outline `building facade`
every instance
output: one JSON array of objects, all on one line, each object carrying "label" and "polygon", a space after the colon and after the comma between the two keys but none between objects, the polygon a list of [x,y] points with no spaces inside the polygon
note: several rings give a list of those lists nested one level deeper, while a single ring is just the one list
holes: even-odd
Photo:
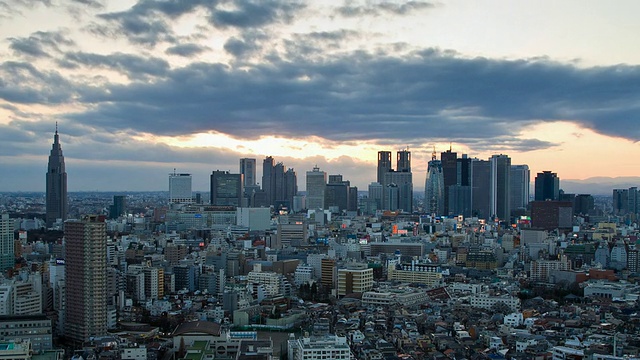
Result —
[{"label": "building facade", "polygon": [[191,174],[181,173],[177,173],[175,172],[169,175],[169,201],[172,203],[192,203],[192,178]]},{"label": "building facade", "polygon": [[66,255],[65,262],[66,303],[65,336],[76,342],[86,342],[89,338],[106,335],[107,330],[107,318],[106,247],[107,239],[105,222],[97,216],[88,216],[83,219],[66,221],[64,234]]},{"label": "building facade", "polygon": [[211,205],[218,206],[233,206],[238,207],[242,206],[243,192],[243,174],[233,174],[227,171],[216,170],[211,173],[210,180],[210,199]]},{"label": "building facade", "polygon": [[13,220],[9,218],[9,214],[5,213],[0,214],[0,272],[3,272],[8,269],[13,268],[15,264],[14,244],[14,224]]},{"label": "building facade", "polygon": [[444,180],[442,162],[436,159],[435,150],[432,155],[432,160],[428,162],[427,173],[425,183],[424,211],[430,214],[444,215],[445,207],[444,203],[445,199],[444,193],[445,189],[444,184]]},{"label": "building facade", "polygon": [[325,209],[325,195],[327,180],[327,172],[321,171],[318,167],[314,167],[312,171],[306,171],[306,200],[308,209]]},{"label": "building facade", "polygon": [[67,176],[63,154],[56,125],[56,130],[54,136],[54,140],[48,161],[48,170],[46,176],[46,220],[47,226],[50,226],[59,219],[64,222],[67,218],[68,207],[67,184]]}]

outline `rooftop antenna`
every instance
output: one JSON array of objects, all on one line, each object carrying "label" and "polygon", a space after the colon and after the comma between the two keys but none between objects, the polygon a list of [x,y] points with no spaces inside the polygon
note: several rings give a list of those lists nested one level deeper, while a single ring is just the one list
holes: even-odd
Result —
[{"label": "rooftop antenna", "polygon": [[59,133],[58,132],[58,123],[56,120],[55,127],[55,134]]},{"label": "rooftop antenna", "polygon": [[435,144],[433,147],[432,158],[432,160],[436,160],[436,155]]},{"label": "rooftop antenna", "polygon": [[450,147],[449,151],[452,152],[452,142],[450,142]]}]

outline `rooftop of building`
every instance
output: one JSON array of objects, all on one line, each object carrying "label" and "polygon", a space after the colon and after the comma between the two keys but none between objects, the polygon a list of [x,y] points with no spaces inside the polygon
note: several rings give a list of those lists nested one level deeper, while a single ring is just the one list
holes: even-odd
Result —
[{"label": "rooftop of building", "polygon": [[177,336],[186,335],[196,333],[202,333],[214,336],[220,336],[221,332],[220,326],[219,324],[207,321],[195,321],[191,322],[185,322],[177,326],[172,335]]}]

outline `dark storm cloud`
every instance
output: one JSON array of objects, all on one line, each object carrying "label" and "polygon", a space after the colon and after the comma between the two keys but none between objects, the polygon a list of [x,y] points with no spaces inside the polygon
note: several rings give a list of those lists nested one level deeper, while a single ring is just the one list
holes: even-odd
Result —
[{"label": "dark storm cloud", "polygon": [[8,39],[10,43],[9,48],[19,55],[24,55],[32,57],[50,57],[49,51],[61,52],[60,46],[71,46],[75,45],[74,41],[66,37],[63,32],[59,31],[39,31],[31,34],[29,37],[13,38]]},{"label": "dark storm cloud", "polygon": [[157,77],[165,75],[169,68],[169,64],[166,60],[154,57],[147,57],[121,53],[116,53],[105,55],[81,52],[66,53],[64,57],[59,64],[70,69],[81,65],[90,68],[104,68],[120,72],[133,79],[145,78],[149,76]]},{"label": "dark storm cloud", "polygon": [[177,45],[167,48],[166,53],[170,55],[176,55],[184,57],[192,57],[201,53],[208,50],[209,48],[193,43],[187,43],[185,44],[181,44]]},{"label": "dark storm cloud", "polygon": [[[358,52],[319,61],[288,61],[275,58],[271,63],[240,68],[216,64],[194,63],[182,68],[167,70],[166,78],[151,84],[110,85],[103,91],[84,96],[83,100],[97,105],[86,112],[69,115],[71,119],[109,129],[129,129],[160,134],[185,134],[213,130],[241,137],[253,137],[263,134],[280,134],[284,136],[301,136],[318,135],[334,140],[404,139],[437,138],[492,139],[498,137],[513,137],[524,126],[534,121],[568,120],[577,122],[606,134],[640,140],[640,130],[637,126],[640,97],[640,67],[618,66],[580,69],[573,66],[538,60],[507,61],[479,58],[467,59],[434,50],[426,50],[402,57]],[[526,142],[511,147],[538,148],[552,144]]]},{"label": "dark storm cloud", "polygon": [[399,4],[395,3],[387,2],[361,4],[357,4],[352,1],[347,1],[344,6],[337,8],[337,13],[344,17],[378,16],[387,13],[398,15],[406,15],[421,10],[434,7],[432,3],[427,2],[413,1],[404,2]]}]

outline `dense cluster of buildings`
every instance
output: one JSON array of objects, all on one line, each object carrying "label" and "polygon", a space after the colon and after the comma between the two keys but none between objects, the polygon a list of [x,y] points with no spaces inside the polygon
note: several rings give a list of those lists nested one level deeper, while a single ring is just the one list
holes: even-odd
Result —
[{"label": "dense cluster of buildings", "polygon": [[[240,159],[240,172],[212,171],[208,200],[192,190],[192,175],[174,172],[169,175],[169,195],[156,203],[116,194],[109,206],[101,205],[87,215],[69,218],[64,159],[56,130],[47,175],[46,211],[44,221],[3,213],[0,218],[0,358],[62,357],[57,345],[77,350],[70,355],[108,359],[154,360],[160,357],[195,360],[234,359],[521,359],[617,359],[638,357],[640,350],[639,241],[637,189],[614,190],[614,209],[597,209],[592,196],[563,193],[556,173],[544,171],[535,176],[535,197],[530,202],[528,166],[512,164],[505,154],[478,161],[448,150],[438,160],[435,151],[428,166],[424,200],[413,195],[410,151],[398,151],[394,170],[391,151],[378,153],[377,178],[365,196],[340,175],[330,175],[316,167],[306,173],[306,193],[298,192],[296,172],[268,156],[263,162],[262,186],[257,185],[256,159]],[[28,235],[38,229],[38,221],[58,235],[53,241]]]}]

